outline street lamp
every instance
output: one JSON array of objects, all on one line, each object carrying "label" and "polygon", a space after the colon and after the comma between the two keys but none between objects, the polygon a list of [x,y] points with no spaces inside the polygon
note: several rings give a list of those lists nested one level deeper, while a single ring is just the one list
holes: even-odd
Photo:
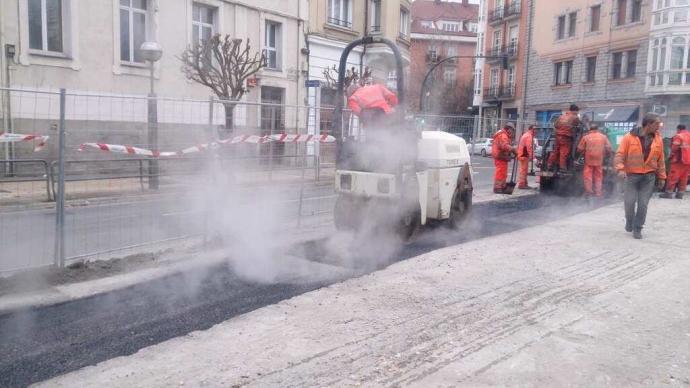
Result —
[{"label": "street lamp", "polygon": [[[158,151],[157,104],[156,95],[154,89],[154,63],[161,59],[163,52],[161,46],[156,42],[151,41],[143,43],[140,47],[140,52],[144,60],[150,63],[150,88],[147,107],[148,115],[148,143],[153,151]],[[156,190],[159,188],[159,170],[158,161],[154,158],[149,161],[149,189]]]}]

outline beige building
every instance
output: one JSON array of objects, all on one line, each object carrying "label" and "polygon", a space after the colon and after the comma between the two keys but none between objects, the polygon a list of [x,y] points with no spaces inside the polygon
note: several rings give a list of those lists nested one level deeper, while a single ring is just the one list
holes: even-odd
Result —
[{"label": "beige building", "polygon": [[[308,0],[3,0],[0,4],[0,42],[3,48],[1,69],[3,86],[22,89],[51,90],[65,88],[72,93],[145,96],[149,90],[149,71],[139,52],[139,46],[146,41],[157,41],[163,48],[163,57],[155,66],[155,86],[160,96],[207,100],[212,93],[210,89],[185,79],[181,71],[180,55],[186,47],[212,34],[226,34],[251,41],[252,52],[265,51],[269,57],[269,66],[258,73],[243,101],[303,104],[305,93],[304,84],[307,68],[305,32],[309,9]],[[237,126],[252,129],[273,130],[294,129],[300,125],[297,117],[289,118],[290,112],[271,116],[273,121],[264,119],[270,115],[255,107],[239,107],[235,112]],[[163,123],[208,123],[208,113],[200,109],[184,113],[164,101],[159,101],[159,120]],[[119,116],[98,110],[105,108],[89,106],[88,113],[95,120],[105,117],[116,121]],[[134,121],[146,121],[138,110],[130,112],[123,107],[119,115]],[[214,120],[218,124],[225,122],[220,108]],[[4,117],[16,118],[22,112],[5,112]],[[32,111],[27,98],[21,110]],[[35,110],[43,108],[36,103]]]},{"label": "beige building", "polygon": [[609,128],[627,130],[637,123],[646,104],[645,87],[651,15],[647,0],[574,0],[568,1],[530,0],[530,12],[527,71],[526,119],[546,122],[555,114],[567,108],[570,103],[577,103],[581,108],[581,113],[588,115],[595,121]]},{"label": "beige building", "polygon": [[[324,94],[324,104],[331,104],[329,96],[333,85],[328,84],[323,72],[335,65],[337,67],[342,51],[347,44],[356,39],[366,35],[376,35],[385,37],[398,44],[406,67],[409,63],[410,29],[411,20],[410,15],[411,4],[409,0],[314,0],[309,2],[309,28],[308,33],[309,65],[309,79],[321,81]],[[374,73],[374,77],[380,82],[395,79],[393,56],[389,49],[378,46],[360,47],[352,51],[348,59],[349,67],[354,66],[359,72],[367,65]],[[311,91],[311,106],[314,102],[315,92]]]}]

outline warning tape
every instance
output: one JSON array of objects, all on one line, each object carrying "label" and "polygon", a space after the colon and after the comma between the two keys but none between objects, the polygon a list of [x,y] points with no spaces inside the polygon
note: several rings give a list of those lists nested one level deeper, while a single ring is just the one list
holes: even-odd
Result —
[{"label": "warning tape", "polygon": [[39,142],[34,148],[34,152],[41,151],[46,145],[46,143],[49,138],[49,136],[38,135],[26,134],[6,133],[0,132],[0,143],[6,143],[28,141],[33,141],[38,140]]},{"label": "warning tape", "polygon": [[282,134],[261,136],[255,135],[244,135],[220,140],[216,142],[205,144],[201,144],[183,149],[178,151],[171,151],[161,152],[132,146],[108,144],[104,143],[84,143],[80,145],[79,151],[84,151],[88,148],[99,149],[103,151],[115,153],[156,157],[182,156],[188,154],[205,151],[210,148],[216,148],[220,145],[245,143],[254,144],[262,144],[271,142],[292,143],[300,143],[313,142],[330,143],[335,142],[335,137],[326,134],[322,135]]}]

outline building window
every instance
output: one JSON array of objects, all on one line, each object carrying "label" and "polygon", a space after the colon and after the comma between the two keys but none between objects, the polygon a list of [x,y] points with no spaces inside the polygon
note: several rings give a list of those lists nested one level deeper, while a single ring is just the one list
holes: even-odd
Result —
[{"label": "building window", "polygon": [[271,21],[266,21],[265,32],[265,51],[267,68],[275,70],[281,70],[281,49],[280,45],[281,39],[281,24]]},{"label": "building window", "polygon": [[624,25],[626,22],[627,4],[627,0],[617,0],[617,10],[616,25],[619,26]]},{"label": "building window", "polygon": [[589,83],[593,83],[595,82],[597,57],[596,56],[586,57],[586,77],[585,82]]},{"label": "building window", "polygon": [[[371,5],[371,32],[377,33],[381,31],[381,0],[372,0]],[[422,27],[430,28],[430,22],[426,22],[422,21]]]},{"label": "building window", "polygon": [[681,37],[676,37],[672,39],[671,57],[670,62],[669,85],[680,85],[682,81],[682,73],[684,61],[685,51],[685,39]]},{"label": "building window", "polygon": [[507,84],[508,92],[511,96],[512,95],[514,94],[515,82],[515,66],[510,66],[507,71]]},{"label": "building window", "polygon": [[632,23],[641,21],[642,7],[642,0],[632,0],[631,21]]},{"label": "building window", "polygon": [[429,28],[433,29],[433,25],[431,21],[422,21],[421,23],[421,27],[425,28]]},{"label": "building window", "polygon": [[147,0],[120,0],[120,57],[121,61],[128,62],[143,63],[144,61],[140,52],[140,47],[146,40],[147,18]]},{"label": "building window", "polygon": [[499,68],[492,68],[490,74],[490,90],[495,92],[490,92],[490,94],[496,94],[498,88],[499,82],[499,77],[500,73],[499,72]]},{"label": "building window", "polygon": [[601,5],[597,5],[590,8],[590,26],[589,30],[590,32],[594,32],[599,31],[600,27],[601,9]]},{"label": "building window", "polygon": [[275,87],[261,86],[261,99],[262,105],[260,110],[261,120],[261,131],[263,135],[273,134],[283,132],[285,129],[283,118],[284,114],[282,106],[283,103],[284,89]]},{"label": "building window", "polygon": [[572,82],[572,78],[573,60],[568,61],[558,62],[554,64],[554,85],[570,85]]},{"label": "building window", "polygon": [[620,53],[613,53],[612,62],[612,79],[622,79],[622,75],[623,53],[619,52]]},{"label": "building window", "polygon": [[347,28],[352,28],[352,23],[351,0],[328,0],[328,23],[339,26]]},{"label": "building window", "polygon": [[445,68],[444,71],[443,76],[445,84],[449,87],[454,87],[456,84],[456,69],[454,68]]},{"label": "building window", "polygon": [[480,96],[481,94],[482,85],[483,81],[482,76],[482,69],[480,68],[475,70],[475,95]]},{"label": "building window", "polygon": [[557,26],[557,40],[560,40],[565,38],[565,34],[566,16],[562,15],[558,17]]},{"label": "building window", "polygon": [[51,52],[63,53],[63,9],[61,0],[29,0],[28,8],[29,30],[29,49]]},{"label": "building window", "polygon": [[578,12],[573,12],[569,14],[568,37],[574,37],[576,33],[577,13]]},{"label": "building window", "polygon": [[442,29],[445,31],[453,32],[457,32],[460,31],[460,27],[459,23],[455,22],[442,22]]},{"label": "building window", "polygon": [[401,8],[400,11],[400,37],[406,40],[409,35],[409,26],[410,20],[409,13],[410,12],[405,9]]},{"label": "building window", "polygon": [[446,51],[446,57],[453,57],[458,55],[456,46],[451,43],[447,48]]},{"label": "building window", "polygon": [[209,40],[213,35],[215,31],[214,24],[214,20],[215,8],[210,7],[199,3],[193,3],[192,24],[192,44],[202,43]]},{"label": "building window", "polygon": [[502,42],[501,30],[498,30],[494,31],[493,36],[492,46],[495,52],[498,51],[500,54],[500,49]]},{"label": "building window", "polygon": [[674,12],[674,23],[685,23],[687,20],[687,9],[676,9]]},{"label": "building window", "polygon": [[478,24],[473,22],[470,22],[469,25],[469,31],[473,33],[477,33],[478,29]]},{"label": "building window", "polygon": [[631,78],[635,77],[636,73],[637,59],[637,50],[631,50],[626,52],[626,78]]},{"label": "building window", "polygon": [[432,46],[429,46],[427,54],[428,60],[428,61],[432,62],[436,62],[437,60],[437,51],[435,46],[431,45]]}]

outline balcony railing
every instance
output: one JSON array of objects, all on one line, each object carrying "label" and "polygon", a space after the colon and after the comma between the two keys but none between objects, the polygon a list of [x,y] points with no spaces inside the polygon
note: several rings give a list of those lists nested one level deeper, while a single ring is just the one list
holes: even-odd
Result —
[{"label": "balcony railing", "polygon": [[352,22],[348,20],[342,20],[330,17],[326,20],[329,24],[338,26],[350,29],[352,28]]},{"label": "balcony railing", "polygon": [[[518,51],[518,44],[516,41],[505,46],[500,46],[488,48],[485,55],[489,57],[495,57],[506,56],[510,59],[517,57]],[[497,61],[501,58],[488,58],[489,62],[493,61]]]},{"label": "balcony railing", "polygon": [[484,89],[484,98],[489,99],[510,99],[514,98],[515,94],[515,85],[509,85],[507,86],[491,86]]},{"label": "balcony railing", "polygon": [[521,11],[521,4],[520,0],[515,0],[510,3],[503,6],[495,8],[489,12],[488,17],[489,23],[493,23],[498,22],[504,19],[509,19],[516,16],[519,16]]}]

